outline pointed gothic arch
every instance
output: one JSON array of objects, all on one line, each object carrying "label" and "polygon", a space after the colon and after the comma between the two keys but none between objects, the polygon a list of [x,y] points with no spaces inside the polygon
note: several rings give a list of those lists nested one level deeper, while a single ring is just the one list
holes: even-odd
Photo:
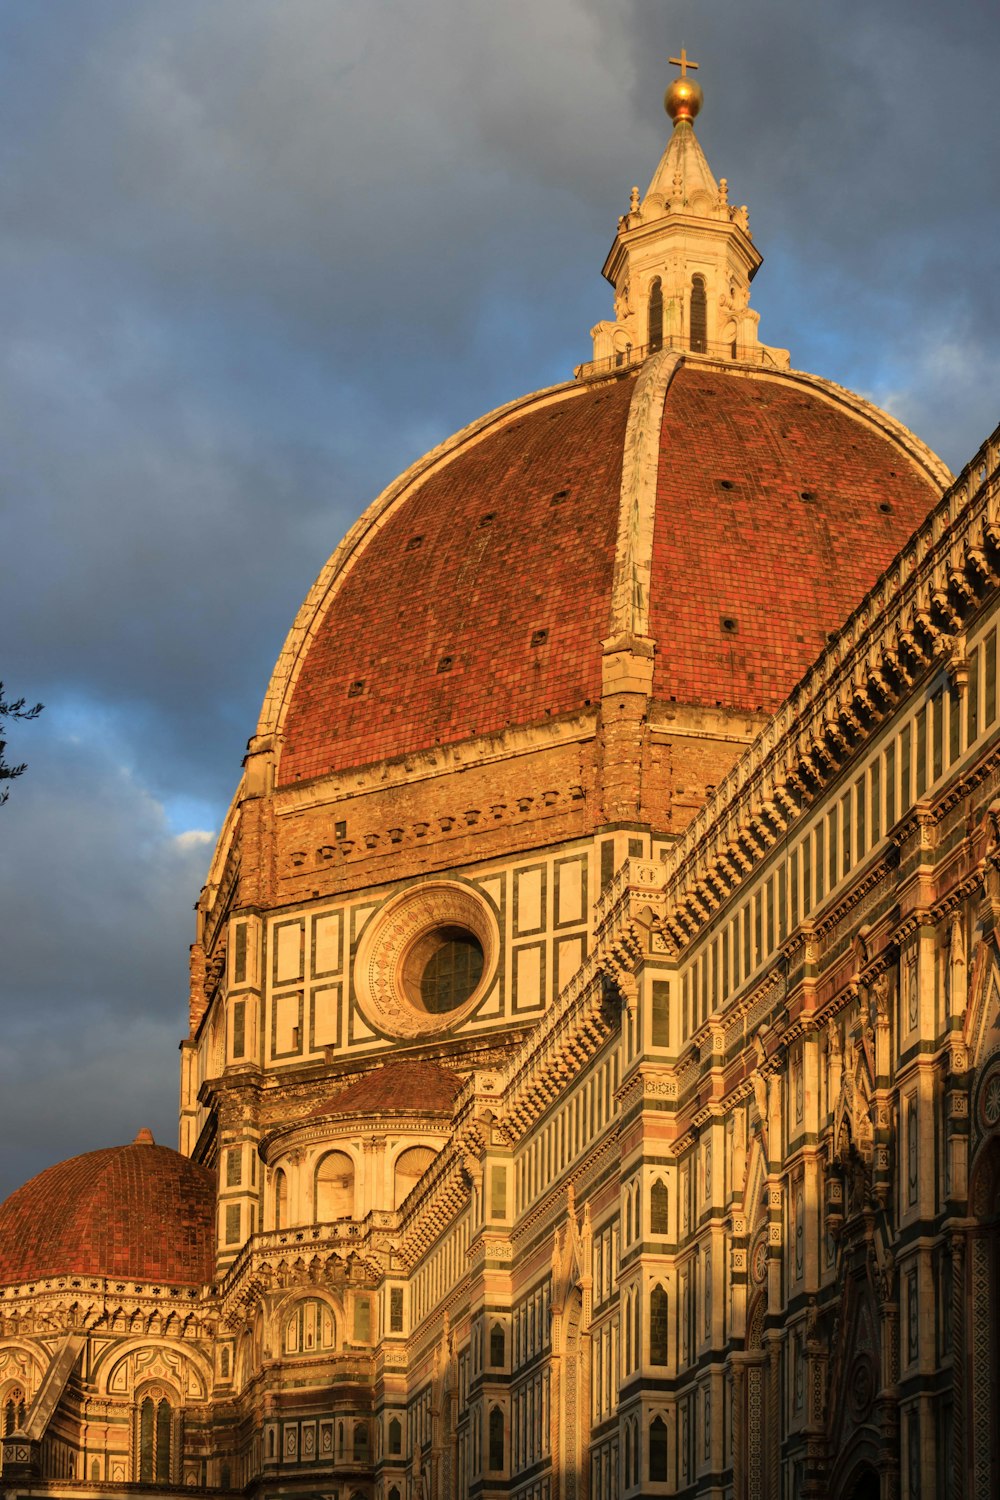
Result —
[{"label": "pointed gothic arch", "polygon": [[649,1294],[649,1360],[651,1365],[666,1366],[669,1361],[669,1307],[667,1290],[658,1280],[652,1287]]},{"label": "pointed gothic arch", "polygon": [[[958,1262],[966,1279],[963,1326],[959,1331],[958,1356],[965,1356],[963,1375],[967,1384],[973,1493],[997,1493],[1000,1482],[1000,1457],[996,1449],[996,1434],[1000,1427],[1000,1118],[977,1149],[970,1175],[969,1208],[973,1225],[964,1238],[964,1260]],[[987,1096],[1000,1112],[1000,1059],[992,1056],[974,1093],[975,1125],[983,1126]]]},{"label": "pointed gothic arch", "polygon": [[157,1378],[138,1387],[134,1395],[133,1421],[132,1470],[133,1482],[161,1485],[176,1484],[180,1481],[183,1422],[182,1399],[180,1393],[169,1384]]},{"label": "pointed gothic arch", "polygon": [[336,1319],[330,1306],[321,1298],[312,1296],[298,1298],[286,1311],[282,1319],[280,1345],[283,1356],[308,1355],[334,1349],[336,1345]]},{"label": "pointed gothic arch", "polygon": [[669,1456],[667,1423],[662,1415],[657,1413],[650,1422],[648,1432],[648,1474],[651,1482],[666,1482],[669,1477],[668,1460]]},{"label": "pointed gothic arch", "polygon": [[[270,1352],[274,1354],[283,1348],[285,1336],[291,1322],[307,1305],[312,1308],[313,1328],[321,1330],[325,1321],[327,1325],[326,1339],[330,1338],[332,1324],[332,1343],[324,1342],[322,1348],[336,1348],[339,1330],[347,1328],[347,1314],[342,1297],[327,1288],[316,1286],[299,1286],[288,1291],[271,1311],[267,1328],[267,1341]],[[254,1352],[258,1365],[263,1354],[264,1319],[260,1316],[255,1331]],[[308,1353],[313,1344],[302,1351]]]},{"label": "pointed gothic arch", "polygon": [[0,1395],[0,1415],[2,1415],[2,1436],[7,1437],[23,1430],[27,1407],[27,1399],[23,1382],[15,1381],[4,1389]]},{"label": "pointed gothic arch", "polygon": [[177,1340],[163,1340],[152,1346],[147,1339],[140,1337],[111,1344],[97,1355],[91,1377],[98,1395],[130,1394],[132,1400],[143,1384],[151,1381],[176,1392],[178,1402],[206,1400],[213,1384],[214,1372],[212,1363],[197,1346]]},{"label": "pointed gothic arch", "polygon": [[667,1183],[659,1175],[654,1181],[650,1190],[650,1205],[649,1209],[650,1235],[654,1237],[665,1237],[669,1234],[668,1199]]}]

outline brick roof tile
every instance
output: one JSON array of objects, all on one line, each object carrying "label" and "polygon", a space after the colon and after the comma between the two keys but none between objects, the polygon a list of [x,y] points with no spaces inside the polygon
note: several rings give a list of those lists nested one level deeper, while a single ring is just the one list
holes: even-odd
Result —
[{"label": "brick roof tile", "polygon": [[445,1114],[450,1117],[454,1099],[464,1080],[452,1071],[432,1062],[424,1061],[407,1061],[383,1065],[363,1075],[339,1091],[314,1112],[314,1117],[323,1117],[333,1114],[368,1114],[381,1115],[395,1113]]},{"label": "brick roof tile", "polygon": [[[610,388],[574,388],[556,402],[518,416],[449,460],[390,512],[374,542],[359,554],[319,627],[295,687],[285,724],[279,780],[283,784],[577,710],[601,694],[601,640],[607,632],[625,432],[634,376]],[[548,636],[533,647],[534,632],[545,629]]]},{"label": "brick roof tile", "polygon": [[774,711],[937,499],[938,491],[895,444],[863,421],[803,387],[690,366],[679,369],[670,386],[663,413],[650,593],[650,632],[658,642],[653,696],[692,705]]}]

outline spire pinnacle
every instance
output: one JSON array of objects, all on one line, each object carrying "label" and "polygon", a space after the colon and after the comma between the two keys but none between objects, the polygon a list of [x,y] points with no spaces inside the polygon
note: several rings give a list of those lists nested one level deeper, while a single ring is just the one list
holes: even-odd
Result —
[{"label": "spire pinnacle", "polygon": [[681,78],[685,79],[688,66],[697,71],[699,64],[688,58],[684,46],[682,45],[680,57],[676,58],[672,57],[668,59],[669,64],[681,67]]},{"label": "spire pinnacle", "polygon": [[758,314],[750,306],[750,284],[763,259],[751,238],[747,208],[729,202],[729,182],[714,177],[692,124],[702,105],[702,91],[690,75],[698,66],[683,49],[669,61],[681,71],[666,90],[665,107],[675,126],[645,194],[633,188],[602,272],[614,289],[614,318],[600,321],[591,330],[594,350],[593,363],[579,368],[585,373],[625,367],[666,348],[713,359],[788,369],[788,352],[761,344],[758,335]]},{"label": "spire pinnacle", "polygon": [[691,123],[700,111],[703,103],[703,92],[699,85],[692,79],[687,76],[688,68],[695,70],[700,66],[688,58],[686,50],[682,45],[679,57],[669,57],[669,64],[680,67],[681,71],[680,77],[672,81],[664,95],[664,107],[675,126],[684,121]]}]

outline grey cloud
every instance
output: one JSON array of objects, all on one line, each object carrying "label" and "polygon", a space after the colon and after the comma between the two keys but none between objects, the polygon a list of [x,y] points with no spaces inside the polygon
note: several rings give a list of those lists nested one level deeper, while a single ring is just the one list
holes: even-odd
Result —
[{"label": "grey cloud", "polygon": [[[1000,21],[995,7],[729,0],[544,0],[341,3],[337,0],[53,1],[0,10],[0,489],[6,569],[0,603],[4,678],[50,705],[23,751],[31,766],[0,818],[11,891],[5,1007],[36,1067],[29,1082],[5,1060],[6,1093],[52,1157],[78,1148],[80,1112],[91,1098],[95,1140],[134,1133],[136,1084],[155,1051],[161,1118],[174,1113],[173,1046],[183,1020],[184,964],[201,857],[170,844],[160,804],[200,798],[222,815],[281,640],[315,574],[363,504],[419,453],[496,403],[564,376],[588,351],[588,328],[612,306],[599,271],[633,181],[645,185],[668,136],[660,99],[681,41],[700,62],[707,103],[698,130],[714,169],[746,203],[766,262],[753,290],[766,340],[792,348],[793,361],[882,399],[957,465],[996,422],[998,160],[989,113]],[[61,731],[71,707],[83,726],[76,786]],[[104,1042],[112,1039],[130,1095],[116,1107]]]},{"label": "grey cloud", "polygon": [[206,870],[211,846],[197,838],[178,839],[169,833],[162,809],[135,777],[120,769],[108,737],[67,732],[43,740],[34,733],[41,721],[18,729],[16,748],[30,763],[3,812],[0,909],[3,913],[3,1036],[0,1045],[0,1091],[4,1104],[4,1153],[0,1155],[1,1194],[55,1157],[111,1143],[146,1122],[168,1143],[176,1138],[176,1041],[185,1029],[187,950],[191,937],[191,907]]}]

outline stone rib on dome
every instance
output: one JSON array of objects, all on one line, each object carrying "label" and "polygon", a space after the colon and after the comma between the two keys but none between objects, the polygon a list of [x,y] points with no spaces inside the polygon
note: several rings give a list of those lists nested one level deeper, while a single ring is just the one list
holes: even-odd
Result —
[{"label": "stone rib on dome", "polygon": [[0,1207],[0,1286],[66,1275],[102,1276],[168,1284],[203,1285],[213,1280],[215,1181],[214,1173],[168,1147],[142,1142],[90,1152],[47,1168],[14,1192]]},{"label": "stone rib on dome", "polygon": [[[280,731],[279,785],[285,786],[588,709],[600,699],[603,644],[622,629],[614,594],[615,555],[632,500],[621,480],[631,408],[649,399],[633,372],[610,381],[574,383],[505,408],[396,490],[341,554],[328,589],[292,632],[302,642],[296,667],[268,697],[285,705],[269,727]],[[677,364],[661,381],[663,408],[642,413],[642,422],[657,424],[643,462],[655,464],[655,514],[648,537],[648,630],[657,650],[653,697],[690,706],[773,710],[937,498],[948,473],[932,453],[886,415],[817,378],[662,354]]]}]

